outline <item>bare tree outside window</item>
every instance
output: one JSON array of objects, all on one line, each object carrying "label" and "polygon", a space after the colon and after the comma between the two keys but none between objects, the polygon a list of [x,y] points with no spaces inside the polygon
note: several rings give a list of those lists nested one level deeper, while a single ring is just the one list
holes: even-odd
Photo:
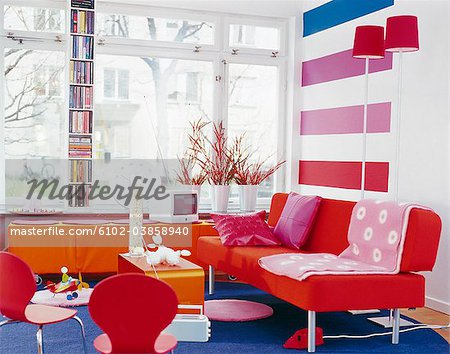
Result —
[{"label": "bare tree outside window", "polygon": [[[64,53],[39,50],[8,48],[3,52],[5,64],[4,74],[5,80],[4,105],[5,151],[6,158],[36,158],[60,157],[62,116],[64,107],[63,81],[64,63]],[[15,21],[21,25],[14,26],[34,30],[42,30],[51,23],[56,24],[55,18],[59,16],[59,11],[53,12],[47,8],[40,12],[34,9],[32,18],[29,10],[25,10],[19,7],[4,6],[5,22],[13,23]],[[14,13],[14,16],[6,16],[10,12]]]},{"label": "bare tree outside window", "polygon": [[64,10],[60,9],[56,9],[21,6],[4,6],[4,29],[9,30],[36,31],[37,32],[56,32],[61,33],[65,31],[65,23]]},{"label": "bare tree outside window", "polygon": [[[169,65],[162,65],[160,58],[156,58],[142,57],[142,59],[150,69],[152,74],[154,89],[156,96],[155,100],[157,125],[156,138],[163,153],[169,151],[169,132],[167,103],[170,95],[168,85],[169,79],[176,73],[176,69],[179,62],[179,59],[171,59]],[[192,39],[197,40],[201,30],[206,27],[211,27],[211,25],[205,22],[193,22],[185,20],[175,22],[179,26],[174,26],[174,22],[168,22],[165,27],[157,24],[156,18],[147,17],[146,20],[145,34],[140,33],[140,37],[156,41],[162,38],[167,38],[167,34],[174,33],[171,41],[178,42],[185,42]],[[128,38],[132,37],[130,30],[130,16],[113,14],[111,15],[104,15],[103,22],[103,31],[99,34]],[[204,118],[209,119],[206,112],[204,112]],[[194,85],[198,84],[193,80],[189,80]],[[161,31],[166,31],[163,36]],[[194,89],[187,91],[192,93]]]},{"label": "bare tree outside window", "polygon": [[5,106],[4,112],[5,144],[6,158],[60,157],[61,141],[61,128],[63,120],[64,102],[64,96],[62,88],[62,80],[64,65],[64,54],[60,52],[36,51],[24,49],[6,49],[4,54],[5,60],[5,92],[4,96]]}]

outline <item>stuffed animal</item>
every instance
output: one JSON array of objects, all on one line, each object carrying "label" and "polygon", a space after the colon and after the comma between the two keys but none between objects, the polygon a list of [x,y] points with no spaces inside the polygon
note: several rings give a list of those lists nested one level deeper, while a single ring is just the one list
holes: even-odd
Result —
[{"label": "stuffed animal", "polygon": [[146,258],[148,263],[152,265],[161,264],[166,263],[170,265],[175,265],[179,263],[181,256],[190,256],[191,252],[187,250],[182,250],[174,251],[173,249],[166,247],[162,245],[162,238],[160,235],[156,235],[152,237],[154,243],[147,246],[151,249],[157,248],[157,250],[153,252],[154,251],[146,251]]}]

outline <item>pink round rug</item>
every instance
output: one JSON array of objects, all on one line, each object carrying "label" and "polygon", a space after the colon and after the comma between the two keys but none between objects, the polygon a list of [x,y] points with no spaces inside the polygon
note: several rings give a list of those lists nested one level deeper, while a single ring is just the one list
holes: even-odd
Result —
[{"label": "pink round rug", "polygon": [[270,317],[273,313],[273,309],[265,304],[244,300],[228,299],[226,300],[210,300],[205,302],[205,315],[211,320],[230,322],[237,322],[250,321]]},{"label": "pink round rug", "polygon": [[46,305],[61,307],[66,307],[83,306],[88,304],[93,289],[89,288],[90,289],[84,289],[81,291],[77,291],[78,295],[76,299],[71,300],[67,300],[66,294],[62,293],[54,294],[48,290],[42,290],[36,292],[31,300],[31,302],[35,304]]}]

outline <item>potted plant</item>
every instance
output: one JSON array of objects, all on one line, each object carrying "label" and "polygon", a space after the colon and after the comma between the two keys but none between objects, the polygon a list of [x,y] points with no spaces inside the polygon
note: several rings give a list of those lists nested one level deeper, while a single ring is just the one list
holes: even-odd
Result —
[{"label": "potted plant", "polygon": [[228,140],[225,133],[223,122],[217,124],[213,124],[213,138],[209,140],[202,129],[206,126],[204,125],[201,127],[200,132],[195,138],[191,140],[192,150],[192,156],[195,156],[197,163],[206,175],[208,181],[212,187],[212,210],[215,212],[226,212],[228,207],[228,202],[230,189],[230,185],[234,179],[236,161],[232,148],[228,147]]},{"label": "potted plant", "polygon": [[193,190],[197,191],[198,197],[200,201],[201,186],[207,181],[208,177],[207,173],[197,164],[198,158],[197,159],[198,150],[193,148],[196,146],[205,144],[203,132],[202,129],[210,123],[199,120],[198,121],[191,123],[191,131],[188,135],[188,147],[182,159],[178,157],[179,165],[179,169],[176,173],[176,181],[183,185],[191,185]]},{"label": "potted plant", "polygon": [[285,162],[285,160],[281,161],[270,167],[267,167],[265,161],[250,162],[250,156],[241,160],[241,162],[236,164],[234,180],[239,186],[240,207],[241,211],[250,212],[255,211],[258,191],[258,186],[265,180],[274,174]]}]

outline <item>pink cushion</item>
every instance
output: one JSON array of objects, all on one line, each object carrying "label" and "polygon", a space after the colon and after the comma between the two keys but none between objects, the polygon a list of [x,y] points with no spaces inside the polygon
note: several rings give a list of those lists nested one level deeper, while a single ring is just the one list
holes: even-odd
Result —
[{"label": "pink cushion", "polygon": [[265,221],[266,211],[260,211],[260,212],[249,214],[210,214],[215,223],[215,227],[218,232],[223,245],[228,246],[245,246],[268,245],[279,245],[280,243],[272,233]]},{"label": "pink cushion", "polygon": [[317,196],[302,196],[296,193],[290,193],[287,200],[280,217],[276,225],[273,233],[282,243],[284,245],[290,248],[299,249],[306,241],[318,210],[320,204],[321,198]]}]

